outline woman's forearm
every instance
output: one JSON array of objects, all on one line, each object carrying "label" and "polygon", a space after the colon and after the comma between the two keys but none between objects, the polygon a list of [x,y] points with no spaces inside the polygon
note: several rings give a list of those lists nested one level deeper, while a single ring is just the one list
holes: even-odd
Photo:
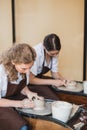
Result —
[{"label": "woman's forearm", "polygon": [[65,83],[65,82],[61,80],[57,79],[44,79],[36,78],[32,80],[32,84],[39,85],[52,85],[58,87],[66,84]]},{"label": "woman's forearm", "polygon": [[44,79],[38,78],[31,74],[30,78],[30,82],[31,84],[40,85],[49,85],[60,86],[65,84],[64,81],[63,81],[59,79]]},{"label": "woman's forearm", "polygon": [[43,79],[35,77],[31,80],[30,81],[31,84],[42,85],[52,85],[53,83],[53,79]]},{"label": "woman's forearm", "polygon": [[34,103],[32,102],[27,98],[22,100],[16,101],[17,100],[12,100],[1,98],[0,101],[0,107],[14,107],[27,108],[33,108],[34,107]]},{"label": "woman's forearm", "polygon": [[64,80],[65,78],[58,72],[53,72],[51,73],[53,78],[56,79]]},{"label": "woman's forearm", "polygon": [[21,101],[12,100],[1,98],[0,101],[0,107],[21,107]]},{"label": "woman's forearm", "polygon": [[[30,74],[30,79],[29,80],[31,84],[42,85],[51,85],[52,81],[53,80],[47,79],[43,79],[35,77],[36,76],[31,73]],[[49,82],[49,80],[50,80],[50,81]]]}]

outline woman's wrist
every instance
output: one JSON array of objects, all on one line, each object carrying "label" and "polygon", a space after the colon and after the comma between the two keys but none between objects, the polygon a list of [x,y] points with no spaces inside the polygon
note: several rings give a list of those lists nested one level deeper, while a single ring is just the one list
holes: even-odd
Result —
[{"label": "woman's wrist", "polygon": [[21,102],[23,101],[16,101],[14,102],[13,103],[13,107],[20,107],[21,108],[22,107],[22,103]]}]

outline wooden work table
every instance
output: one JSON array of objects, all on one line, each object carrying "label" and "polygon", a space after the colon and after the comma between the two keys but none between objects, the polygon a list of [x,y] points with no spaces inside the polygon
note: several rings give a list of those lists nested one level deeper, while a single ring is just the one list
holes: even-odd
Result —
[{"label": "wooden work table", "polygon": [[[56,119],[52,118],[52,113],[51,113],[47,115],[38,115],[34,113],[30,113],[22,111],[21,108],[19,108],[17,109],[20,114],[22,115],[25,120],[27,120],[28,123],[30,127],[29,130],[47,130],[45,129],[50,130],[72,130],[72,128],[68,125],[66,124],[68,123],[65,123]],[[55,100],[48,100],[47,98],[46,102],[51,102]]]},{"label": "wooden work table", "polygon": [[[47,130],[45,129],[50,130],[71,130],[73,129],[72,125],[73,126],[72,122],[74,122],[75,123],[77,119],[75,118],[77,117],[73,117],[76,119],[71,120],[72,121],[68,123],[64,123],[58,120],[52,118],[52,115],[41,116],[37,115],[24,113],[22,111],[21,115],[22,114],[24,118],[28,121],[29,125],[31,128],[28,130]],[[52,87],[53,91],[55,91],[56,95],[57,94],[59,98],[59,100],[64,101],[66,101],[77,105],[81,105],[84,104],[85,106],[86,107],[82,109],[86,109],[87,107],[87,94],[83,94],[83,92],[71,92],[59,90],[55,88]],[[79,117],[80,113],[78,113],[77,118]]]},{"label": "wooden work table", "polygon": [[54,119],[53,120],[52,115],[42,116],[33,114],[29,114],[27,113],[21,112],[21,114],[25,120],[27,120],[28,123],[30,127],[29,130],[72,130],[72,128],[68,125],[67,124],[60,121],[56,119]]},{"label": "wooden work table", "polygon": [[[50,120],[49,117],[45,119],[44,117],[43,119],[39,117],[40,118],[36,117],[38,118],[33,117],[35,118],[25,116],[24,117],[28,122],[31,127],[31,130],[73,130],[67,125],[65,125],[59,122],[54,120]],[[30,129],[29,128],[29,130],[30,130]]]}]

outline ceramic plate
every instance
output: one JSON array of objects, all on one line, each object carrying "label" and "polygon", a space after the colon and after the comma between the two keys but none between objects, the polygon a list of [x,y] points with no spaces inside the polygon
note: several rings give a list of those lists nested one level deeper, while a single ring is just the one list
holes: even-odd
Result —
[{"label": "ceramic plate", "polygon": [[50,102],[46,102],[45,104],[45,108],[42,110],[35,110],[28,108],[21,108],[23,109],[19,108],[16,108],[17,110],[25,113],[37,115],[48,115],[52,113],[51,106],[52,103]]},{"label": "ceramic plate", "polygon": [[83,84],[78,82],[77,83],[76,88],[71,89],[73,88],[69,88],[62,86],[58,87],[59,90],[69,91],[74,92],[81,92],[83,89]]}]

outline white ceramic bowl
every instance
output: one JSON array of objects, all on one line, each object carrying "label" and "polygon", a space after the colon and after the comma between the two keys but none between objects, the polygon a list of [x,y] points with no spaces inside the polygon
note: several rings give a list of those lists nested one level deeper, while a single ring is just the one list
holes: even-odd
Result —
[{"label": "white ceramic bowl", "polygon": [[67,88],[70,89],[75,89],[76,87],[76,82],[74,81],[69,81],[71,82],[67,82]]},{"label": "white ceramic bowl", "polygon": [[54,101],[52,104],[52,117],[59,120],[63,122],[67,122],[70,116],[72,108],[72,104],[64,101]]},{"label": "white ceramic bowl", "polygon": [[34,102],[35,107],[32,109],[37,110],[43,110],[45,107],[45,103],[44,99],[40,100],[41,99],[35,99]]}]

